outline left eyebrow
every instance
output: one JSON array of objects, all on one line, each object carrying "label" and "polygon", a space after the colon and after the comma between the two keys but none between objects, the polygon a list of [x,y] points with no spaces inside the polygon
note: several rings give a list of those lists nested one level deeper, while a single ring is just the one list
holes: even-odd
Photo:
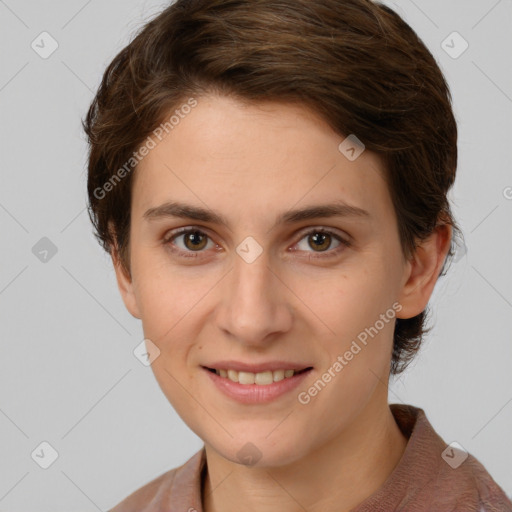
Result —
[{"label": "left eyebrow", "polygon": [[303,209],[291,210],[283,213],[278,219],[278,223],[292,223],[317,218],[340,217],[363,217],[370,218],[371,216],[369,212],[361,208],[347,204],[342,201],[323,205],[311,206]]},{"label": "left eyebrow", "polygon": [[[328,204],[315,205],[300,209],[289,210],[280,214],[276,221],[275,225],[296,223],[305,220],[318,218],[341,217],[355,217],[372,218],[369,212],[356,206],[348,204],[342,201],[332,203]],[[170,217],[175,217],[218,224],[229,228],[229,222],[219,213],[212,210],[179,202],[171,201],[149,209],[143,214],[143,218],[147,219],[148,221]]]}]

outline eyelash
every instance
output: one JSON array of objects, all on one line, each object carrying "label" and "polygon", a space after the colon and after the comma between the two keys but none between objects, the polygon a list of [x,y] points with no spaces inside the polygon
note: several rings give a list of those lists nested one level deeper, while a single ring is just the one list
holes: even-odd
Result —
[{"label": "eyelash", "polygon": [[[316,234],[325,234],[330,236],[341,243],[336,249],[317,252],[311,251],[309,259],[326,258],[337,256],[340,251],[351,246],[351,242],[341,237],[334,232],[324,228],[316,228],[304,233],[297,243],[311,235]],[[168,247],[172,252],[177,254],[186,258],[198,258],[205,250],[197,251],[185,251],[175,248],[172,243],[174,240],[180,236],[192,233],[199,233],[211,240],[211,239],[205,232],[198,228],[193,227],[189,227],[173,231],[166,236],[163,241],[163,244]]]}]

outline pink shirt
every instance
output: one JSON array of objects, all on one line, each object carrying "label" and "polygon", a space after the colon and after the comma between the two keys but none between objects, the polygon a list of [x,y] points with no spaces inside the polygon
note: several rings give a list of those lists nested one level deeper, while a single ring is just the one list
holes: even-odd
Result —
[{"label": "pink shirt", "polygon": [[[409,441],[399,462],[381,488],[355,507],[351,512],[390,512],[394,511],[413,512],[456,512],[512,512],[512,502],[476,458],[469,454],[464,461],[465,453],[451,449],[434,430],[422,409],[409,405],[391,404],[390,408],[398,425]],[[204,446],[184,464],[161,475],[131,494],[108,512],[203,512],[201,494],[206,465]]]}]

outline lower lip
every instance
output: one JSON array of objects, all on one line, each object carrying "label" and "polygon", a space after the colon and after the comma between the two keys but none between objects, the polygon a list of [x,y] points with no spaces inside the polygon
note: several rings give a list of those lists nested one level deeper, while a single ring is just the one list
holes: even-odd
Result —
[{"label": "lower lip", "polygon": [[264,385],[250,384],[246,385],[234,382],[228,378],[218,376],[217,374],[203,367],[203,369],[219,390],[229,397],[243,404],[261,404],[270,402],[298,387],[301,382],[311,373],[311,369],[268,385]]}]

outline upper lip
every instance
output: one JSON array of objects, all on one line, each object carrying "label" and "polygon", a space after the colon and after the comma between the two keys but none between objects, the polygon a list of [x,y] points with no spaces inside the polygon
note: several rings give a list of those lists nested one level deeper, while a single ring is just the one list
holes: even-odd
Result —
[{"label": "upper lip", "polygon": [[219,369],[241,371],[256,373],[267,371],[274,371],[283,369],[286,370],[297,370],[299,371],[308,368],[312,368],[312,365],[306,364],[281,361],[269,361],[256,364],[252,364],[236,361],[217,361],[204,366],[207,368],[221,370]]}]

